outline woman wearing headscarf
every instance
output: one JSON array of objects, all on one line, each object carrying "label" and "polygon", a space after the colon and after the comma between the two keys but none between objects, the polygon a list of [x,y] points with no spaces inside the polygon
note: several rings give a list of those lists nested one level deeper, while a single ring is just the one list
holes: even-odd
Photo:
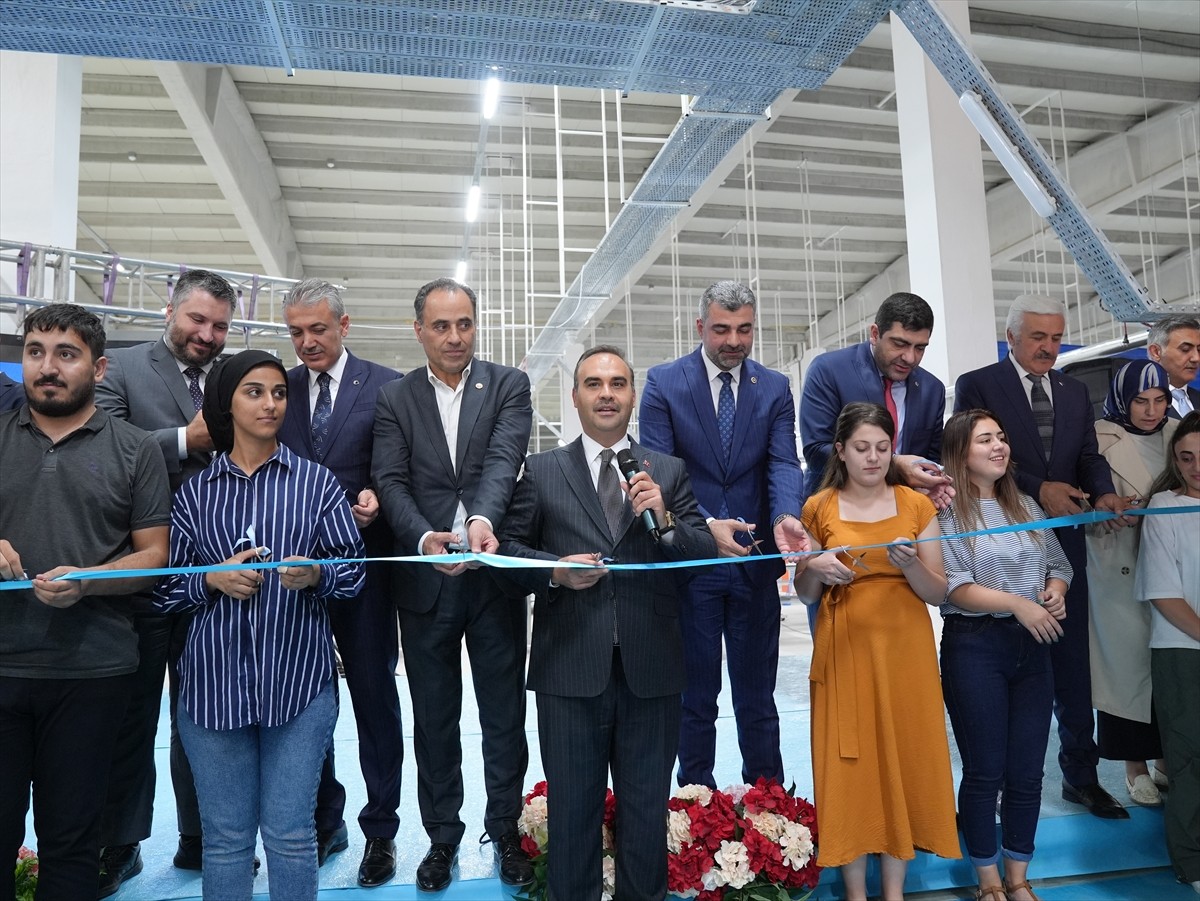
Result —
[{"label": "woman wearing headscarf", "polygon": [[334,475],[318,464],[298,457],[275,440],[287,405],[287,376],[278,359],[253,349],[227,359],[213,369],[206,382],[203,413],[218,454],[208,468],[185,483],[176,496],[172,517],[170,566],[183,567],[254,563],[267,560],[296,561],[296,565],[269,569],[235,569],[174,575],[159,586],[156,605],[164,611],[197,609],[181,659],[178,727],[195,779],[203,830],[203,898],[249,900],[253,893],[253,854],[260,829],[266,853],[271,899],[293,901],[317,897],[317,851],[313,816],[320,770],[336,719],[333,642],[325,603],[353,597],[362,588],[363,570],[362,545],[349,505]]},{"label": "woman wearing headscarf", "polygon": [[[1149,605],[1137,603],[1133,593],[1140,529],[1123,529],[1113,533],[1093,525],[1087,535],[1088,579],[1093,588],[1090,609],[1090,648],[1093,703],[1097,710],[1097,739],[1101,758],[1125,761],[1127,791],[1135,804],[1158,807],[1162,803],[1160,791],[1166,787],[1162,748],[1152,704],[1150,639],[1151,623]],[[1152,481],[1165,467],[1167,446],[1178,421],[1166,418],[1170,400],[1168,375],[1162,366],[1149,360],[1134,360],[1121,367],[1114,376],[1105,401],[1103,418],[1095,424],[1099,449],[1109,463],[1116,492],[1136,505],[1146,504]],[[1146,762],[1154,761],[1153,773]]]}]

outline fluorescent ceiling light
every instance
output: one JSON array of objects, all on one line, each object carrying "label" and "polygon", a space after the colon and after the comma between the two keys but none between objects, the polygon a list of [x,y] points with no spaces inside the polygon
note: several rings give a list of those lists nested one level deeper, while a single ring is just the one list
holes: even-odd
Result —
[{"label": "fluorescent ceiling light", "polygon": [[464,260],[459,260],[457,263],[454,276],[454,280],[461,284],[465,282],[467,271],[467,262]]},{"label": "fluorescent ceiling light", "polygon": [[1055,199],[1050,195],[1007,138],[984,106],[977,92],[967,90],[960,95],[958,104],[1038,215],[1046,219],[1055,212],[1057,207]]},{"label": "fluorescent ceiling light", "polygon": [[465,217],[467,222],[475,222],[478,215],[481,195],[481,190],[480,185],[476,183],[471,185],[468,193],[465,211]]},{"label": "fluorescent ceiling light", "polygon": [[485,82],[483,95],[482,108],[482,114],[484,118],[490,120],[497,111],[500,95],[501,83],[499,78],[492,76]]}]

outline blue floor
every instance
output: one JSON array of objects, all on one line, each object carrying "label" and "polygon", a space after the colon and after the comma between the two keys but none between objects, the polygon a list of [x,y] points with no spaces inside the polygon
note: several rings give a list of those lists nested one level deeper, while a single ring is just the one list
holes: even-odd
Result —
[{"label": "blue floor", "polygon": [[[1055,742],[1051,739],[1035,858],[1029,876],[1044,901],[1197,899],[1190,888],[1175,884],[1164,849],[1161,811],[1130,806],[1130,821],[1105,821],[1079,812],[1080,808],[1059,799]],[[474,840],[483,830],[484,795],[477,709],[467,679],[462,724],[466,796],[462,815],[467,827],[453,883],[444,891],[433,895],[415,890],[414,873],[429,844],[419,821],[411,763],[406,763],[397,846],[397,875],[393,883],[370,890],[358,888],[355,879],[364,841],[352,816],[366,799],[357,764],[357,743],[352,707],[345,698],[334,737],[340,778],[346,786],[350,849],[331,857],[320,872],[320,901],[416,899],[446,899],[450,901],[506,901],[513,893],[497,880],[491,846],[478,846]],[[159,901],[200,898],[201,874],[174,869],[171,862],[177,839],[166,746],[167,730],[164,710],[156,756],[158,783],[153,835],[141,845],[145,870],[113,896],[114,901]],[[798,631],[803,614],[793,607],[785,632],[776,694],[788,781],[795,781],[798,794],[812,798],[812,783],[809,747],[808,632],[788,643],[788,626]],[[973,870],[965,860],[947,860],[920,854],[910,867],[906,891],[927,899],[969,898],[974,885]],[[728,691],[720,699],[721,720],[718,727],[717,778],[722,784],[739,780],[740,764]],[[531,745],[527,787],[543,777],[531,696],[526,725]],[[1123,769],[1119,763],[1101,762],[1101,782],[1123,801]],[[399,676],[407,752],[411,752],[412,715],[405,677]],[[839,899],[841,889],[834,873],[826,873],[815,899]],[[269,863],[259,846],[264,865],[255,887],[266,898]],[[32,813],[27,824],[27,844],[33,845]],[[950,745],[957,778],[959,763],[952,739]]]}]

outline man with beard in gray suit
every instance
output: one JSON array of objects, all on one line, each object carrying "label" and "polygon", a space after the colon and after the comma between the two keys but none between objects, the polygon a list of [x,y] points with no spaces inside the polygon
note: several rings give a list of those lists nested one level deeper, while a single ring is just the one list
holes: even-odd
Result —
[{"label": "man with beard in gray suit", "polygon": [[[173,495],[185,480],[207,467],[213,446],[200,410],[206,376],[224,348],[237,301],[234,289],[222,276],[196,268],[179,276],[167,307],[165,331],[161,340],[109,351],[107,376],[96,387],[96,405],[152,434],[163,453]],[[178,663],[193,613],[160,614],[154,611],[146,598],[146,604],[134,613],[139,642],[139,661],[134,690],[118,736],[101,830],[102,849],[99,897],[110,895],[142,870],[139,842],[150,836],[155,783],[154,748],[165,670],[170,676],[170,761],[180,840],[173,864],[182,869],[201,870],[201,825],[191,770],[176,730],[175,717],[178,689]]]}]

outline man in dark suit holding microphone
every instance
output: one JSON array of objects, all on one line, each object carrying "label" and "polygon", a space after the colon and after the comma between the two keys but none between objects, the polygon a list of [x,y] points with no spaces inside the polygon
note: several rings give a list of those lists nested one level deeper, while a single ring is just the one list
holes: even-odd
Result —
[{"label": "man in dark suit holding microphone", "polygon": [[[299,282],[284,301],[284,316],[300,365],[288,371],[289,404],[278,439],[299,456],[321,463],[334,472],[347,495],[369,558],[392,554],[393,536],[385,520],[379,517],[379,504],[370,476],[375,408],[380,387],[401,377],[397,371],[356,357],[342,344],[351,324],[338,288],[318,278]],[[403,752],[401,713],[395,675],[399,657],[398,620],[390,591],[388,566],[368,566],[364,587],[355,599],[329,605],[329,615],[354,709],[359,740],[359,757],[368,799],[358,817],[366,842],[357,882],[364,887],[378,886],[394,877]],[[332,746],[326,757],[317,799],[316,820],[319,863],[349,845],[343,816],[346,792],[335,776]]]},{"label": "man in dark suit holding microphone", "polygon": [[554,810],[554,850],[548,876],[551,899],[599,898],[602,885],[600,836],[609,768],[617,798],[616,898],[662,899],[667,889],[665,817],[680,718],[680,693],[684,685],[683,640],[678,621],[683,598],[681,570],[609,571],[603,564],[713,558],[717,547],[702,518],[682,461],[641,447],[628,438],[627,427],[636,401],[632,369],[617,348],[601,346],[585,351],[576,367],[572,395],[584,433],[571,445],[529,457],[502,530],[502,554],[586,565],[582,568],[524,569],[505,572],[536,598],[528,687],[536,692],[542,757]]},{"label": "man in dark suit holding microphone", "polygon": [[[530,380],[521,370],[474,358],[477,304],[474,290],[451,279],[438,279],[422,287],[416,295],[414,329],[427,357],[427,366],[381,388],[376,411],[372,474],[382,513],[394,531],[396,555],[441,555],[452,549],[493,552],[499,547],[493,530],[507,511],[532,429]],[[486,570],[461,564],[402,564],[396,575],[393,594],[400,609],[401,639],[414,709],[414,739],[420,811],[432,845],[415,873],[418,889],[436,892],[448,886],[465,826],[459,815],[465,793],[461,765],[462,644],[465,636],[480,716],[487,801],[484,824],[496,854],[501,881],[520,886],[532,881],[532,870],[516,832],[528,756],[523,679],[526,639],[524,599],[505,597]]]}]

